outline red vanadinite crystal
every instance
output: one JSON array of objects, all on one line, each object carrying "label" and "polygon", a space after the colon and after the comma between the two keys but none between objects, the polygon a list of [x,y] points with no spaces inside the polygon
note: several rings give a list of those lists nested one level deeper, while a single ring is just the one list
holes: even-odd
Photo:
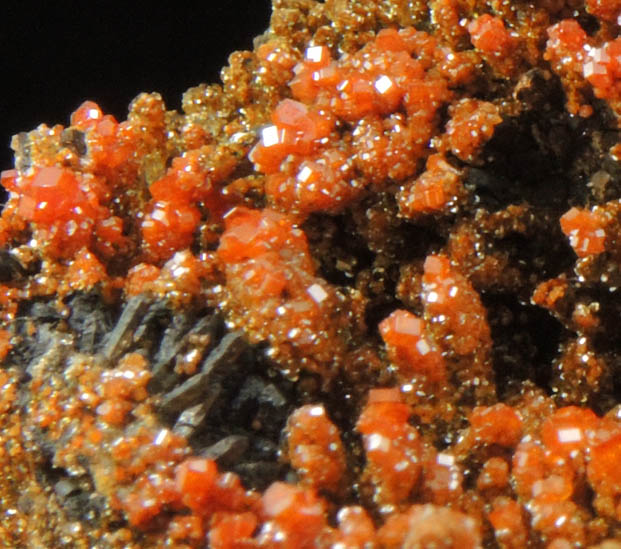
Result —
[{"label": "red vanadinite crystal", "polygon": [[364,475],[375,487],[374,498],[379,504],[397,504],[406,501],[419,479],[421,470],[421,444],[418,433],[407,421],[411,411],[408,405],[402,402],[398,389],[372,389],[369,393],[369,400],[358,420],[356,428],[363,436],[367,463]]},{"label": "red vanadinite crystal", "polygon": [[309,549],[314,546],[320,535],[327,527],[325,504],[316,494],[314,490],[302,488],[281,482],[274,482],[263,494],[261,500],[262,514],[267,521],[258,537],[259,547],[286,549]]},{"label": "red vanadinite crystal", "polygon": [[588,12],[595,16],[605,20],[616,22],[621,14],[621,0],[586,0],[586,7]]},{"label": "red vanadinite crystal", "polygon": [[445,505],[451,502],[457,501],[459,497],[463,494],[463,472],[462,468],[453,455],[446,453],[438,453],[432,452],[431,458],[426,458],[423,464],[423,476],[421,490],[425,501],[439,505]]},{"label": "red vanadinite crystal", "polygon": [[[227,277],[227,287],[233,300],[232,306],[238,318],[247,328],[252,327],[256,341],[267,339],[283,351],[282,361],[286,361],[290,374],[296,375],[300,367],[298,355],[303,353],[305,369],[319,371],[328,375],[335,361],[344,351],[344,342],[338,334],[338,327],[330,320],[336,317],[337,296],[333,287],[316,275],[304,233],[296,227],[292,218],[269,209],[261,211],[238,207],[225,216],[225,231],[221,238],[217,253]],[[323,345],[330,339],[330,346]]]},{"label": "red vanadinite crystal", "polygon": [[449,164],[443,155],[435,154],[427,158],[426,170],[412,183],[404,185],[398,195],[399,211],[404,217],[414,217],[418,214],[435,212],[443,210],[455,203],[458,197],[463,191],[460,178],[460,172]]},{"label": "red vanadinite crystal", "polygon": [[477,479],[477,489],[483,491],[488,489],[492,490],[505,488],[509,482],[509,465],[506,460],[499,457],[492,457],[485,462]]},{"label": "red vanadinite crystal", "polygon": [[353,549],[361,549],[366,546],[373,546],[375,535],[375,527],[367,511],[362,506],[352,506],[348,507],[342,507],[337,514],[338,530],[335,536],[334,548]]},{"label": "red vanadinite crystal", "polygon": [[18,171],[14,169],[4,170],[0,172],[0,183],[3,188],[10,192],[19,192],[20,186],[18,182],[19,178]]},{"label": "red vanadinite crystal", "polygon": [[140,263],[128,270],[125,283],[125,293],[129,298],[137,295],[151,287],[153,282],[157,279],[160,274],[160,269],[153,265],[146,263]]},{"label": "red vanadinite crystal", "polygon": [[34,175],[27,178],[22,178],[18,211],[21,217],[32,222],[37,236],[51,257],[70,257],[78,250],[92,243],[94,223],[99,219],[103,219],[109,215],[107,208],[100,206],[100,197],[106,193],[101,187],[99,181],[91,177],[81,177],[69,170],[53,167],[48,167],[35,170]]},{"label": "red vanadinite crystal", "polygon": [[278,172],[284,159],[293,154],[306,155],[317,149],[320,140],[328,136],[332,129],[334,122],[329,118],[311,109],[299,102],[289,99],[285,99],[277,107],[272,116],[274,124],[263,129],[261,133],[261,140],[249,154],[249,158],[255,165],[258,170],[268,174]]},{"label": "red vanadinite crystal", "polygon": [[302,483],[317,489],[323,489],[333,492],[339,492],[341,487],[346,468],[345,455],[338,430],[328,417],[323,405],[306,405],[294,411],[289,417],[286,428],[287,432],[288,456],[292,466],[301,478]]},{"label": "red vanadinite crystal", "polygon": [[[401,180],[415,173],[419,159],[423,156],[434,131],[436,111],[451,98],[446,80],[436,72],[428,78],[425,71],[433,65],[434,41],[428,34],[410,29],[382,29],[376,39],[356,53],[337,62],[332,60],[328,49],[324,46],[313,46],[308,49],[304,60],[294,68],[296,75],[289,85],[296,100],[286,99],[280,102],[272,114],[272,125],[262,129],[261,140],[248,155],[256,168],[269,176],[266,182],[266,193],[273,203],[284,210],[305,215],[314,211],[339,210],[362,191],[366,182],[356,179],[349,157],[369,182],[379,184],[388,179]],[[335,118],[355,124],[353,151],[332,147]],[[398,110],[403,105],[408,115],[407,120]]]},{"label": "red vanadinite crystal", "polygon": [[92,101],[85,101],[71,114],[70,121],[71,125],[83,130],[85,130],[96,125],[103,117],[103,113],[98,105]]},{"label": "red vanadinite crystal", "polygon": [[378,531],[378,539],[382,548],[390,549],[409,548],[429,548],[433,547],[444,548],[477,549],[481,547],[481,540],[480,527],[474,519],[463,513],[451,509],[429,504],[423,505],[412,505],[406,513],[394,513]]},{"label": "red vanadinite crystal", "polygon": [[618,457],[621,451],[621,426],[615,422],[602,420],[596,431],[592,435],[592,441],[589,449],[590,459],[587,468],[587,477],[594,490],[603,495],[616,495],[621,494],[621,468],[619,464]]},{"label": "red vanadinite crystal", "polygon": [[496,539],[501,546],[513,549],[524,548],[527,544],[528,536],[528,532],[526,528],[524,513],[521,506],[517,501],[504,497],[499,497],[494,500],[492,509],[488,514],[488,519],[492,525]]},{"label": "red vanadinite crystal", "polygon": [[123,233],[123,220],[117,216],[113,216],[97,221],[94,228],[94,250],[106,259],[110,259],[117,255],[127,255],[131,245],[129,240]]},{"label": "red vanadinite crystal", "polygon": [[471,162],[475,161],[483,146],[493,135],[495,126],[502,122],[498,107],[491,103],[474,99],[463,99],[449,108],[451,118],[447,124],[446,131],[449,147],[453,154],[465,162]]},{"label": "red vanadinite crystal", "polygon": [[510,55],[512,48],[513,50],[514,41],[511,35],[507,30],[502,19],[488,14],[484,14],[473,21],[468,25],[468,30],[473,44],[477,49],[486,54],[500,57]]},{"label": "red vanadinite crystal", "polygon": [[519,442],[522,432],[522,420],[515,410],[506,404],[500,403],[489,407],[475,407],[469,418],[473,435],[477,442],[485,444],[496,444],[507,447],[514,447]]},{"label": "red vanadinite crystal", "polygon": [[344,151],[337,149],[326,149],[321,152],[304,160],[296,166],[291,174],[286,172],[271,174],[267,176],[265,188],[266,193],[273,203],[284,210],[288,208],[293,213],[307,214],[314,211],[329,211],[342,208],[357,192],[356,185],[350,181],[353,169],[352,162]]},{"label": "red vanadinite crystal", "polygon": [[605,242],[606,238],[605,221],[598,213],[574,207],[564,214],[560,219],[561,228],[564,234],[569,237],[569,241],[576,254],[580,257],[584,257],[593,254],[598,254],[605,251]]},{"label": "red vanadinite crystal", "polygon": [[475,352],[485,351],[491,344],[490,330],[486,317],[486,311],[479,296],[467,279],[452,267],[448,258],[441,255],[429,255],[424,262],[423,293],[426,314],[433,319],[443,318],[437,323],[438,331],[445,333],[451,333],[450,346],[458,354],[462,355]]},{"label": "red vanadinite crystal", "polygon": [[242,513],[215,513],[212,519],[208,537],[209,541],[209,547],[212,549],[249,549],[257,545],[252,539],[253,534],[258,524],[258,520],[254,513],[248,512]]},{"label": "red vanadinite crystal", "polygon": [[[621,0],[541,0],[530,2],[274,0],[272,24],[252,51],[233,53],[218,85],[200,85],[185,94],[181,111],[170,111],[158,94],[142,94],[131,104],[127,121],[118,121],[90,100],[76,108],[69,128],[42,126],[13,140],[17,169],[1,172],[0,182],[10,195],[0,219],[0,303],[5,324],[0,328],[0,387],[0,471],[9,464],[8,491],[0,478],[0,501],[25,516],[14,486],[38,493],[39,483],[21,482],[22,453],[45,441],[58,468],[84,468],[115,519],[94,530],[85,522],[76,536],[104,535],[103,544],[222,549],[346,549],[613,548],[621,522],[621,404],[600,417],[585,405],[604,411],[613,406],[618,370],[614,325],[621,218],[614,162],[621,159],[621,145],[612,123],[621,113]],[[179,342],[185,348],[172,368],[180,383],[194,374],[225,330],[240,330],[259,355],[248,371],[281,387],[294,412],[257,442],[247,430],[264,429],[264,420],[232,426],[215,411],[199,425],[160,423],[162,394],[151,394],[151,370],[163,351],[137,335],[111,364],[78,351],[38,362],[22,388],[15,364],[30,336],[41,339],[29,302],[57,302],[63,317],[56,330],[74,332],[82,297],[118,313],[126,300],[141,293],[171,314],[153,321],[174,338],[204,314],[224,315],[226,325],[207,335],[190,330]],[[194,450],[229,432],[248,435],[254,449],[277,443],[279,459],[289,467],[263,492],[246,490],[240,478]],[[529,190],[510,173],[519,161],[547,157],[549,166],[520,166],[533,177]],[[564,242],[556,243],[558,204],[575,204],[558,221],[578,259],[572,270]],[[233,468],[248,473],[249,486],[261,485],[253,455]],[[11,518],[0,533],[27,532]],[[535,197],[551,169],[555,184]]]},{"label": "red vanadinite crystal", "polygon": [[204,458],[190,458],[179,465],[176,472],[176,486],[178,491],[182,496],[182,502],[193,511],[199,514],[205,510],[212,501],[213,496],[218,474],[216,463],[212,460]]},{"label": "red vanadinite crystal", "polygon": [[584,64],[584,77],[592,84],[595,95],[600,98],[611,99],[618,99],[621,93],[621,38],[616,39],[605,43],[600,47],[590,49]]},{"label": "red vanadinite crystal", "polygon": [[335,86],[339,77],[336,65],[332,60],[331,54],[329,50],[326,46],[311,46],[306,51],[304,61],[296,66],[294,69],[295,76],[289,85],[293,95],[296,99],[310,104],[314,101],[322,87]]},{"label": "red vanadinite crystal", "polygon": [[573,19],[566,19],[548,28],[547,33],[549,38],[546,47],[545,57],[550,60],[558,58],[560,60],[563,54],[567,55],[571,53],[571,57],[566,57],[562,62],[567,63],[573,61],[572,58],[581,54],[583,60],[584,47],[587,42],[587,34],[577,21]]},{"label": "red vanadinite crystal", "polygon": [[517,494],[526,499],[530,499],[532,495],[532,490],[534,483],[544,478],[546,470],[544,450],[539,444],[525,440],[518,445],[513,455],[512,462],[512,475],[514,479]]},{"label": "red vanadinite crystal", "polygon": [[444,362],[441,354],[430,340],[425,331],[425,324],[423,320],[404,310],[396,310],[379,324],[380,333],[387,346],[388,355],[397,368],[400,375],[407,379],[417,374],[423,374],[428,381],[439,382],[445,379],[446,375]]},{"label": "red vanadinite crystal", "polygon": [[[306,239],[302,231],[295,229],[291,218],[268,209],[261,211],[241,207],[237,207],[227,214],[225,221],[226,230],[221,239],[218,254],[221,259],[228,263],[234,263],[256,258],[270,251],[279,252],[284,248],[300,251],[305,258],[308,251]],[[310,268],[312,264],[309,258],[303,262],[303,266]]]},{"label": "red vanadinite crystal", "polygon": [[70,262],[66,273],[65,280],[66,288],[62,287],[58,290],[62,292],[67,291],[85,290],[92,288],[97,284],[105,281],[108,277],[104,266],[98,261],[96,257],[85,248],[77,252],[74,259]]},{"label": "red vanadinite crystal", "polygon": [[200,211],[194,206],[183,203],[175,203],[163,201],[155,201],[152,210],[146,215],[141,227],[143,240],[147,248],[156,259],[160,260],[170,257],[175,251],[189,247],[193,240],[195,231],[200,220]]},{"label": "red vanadinite crystal", "polygon": [[19,207],[19,214],[30,221],[50,225],[56,221],[81,216],[89,217],[94,213],[86,195],[81,187],[79,180],[71,170],[54,167],[47,167],[40,169],[21,186],[22,194]]},{"label": "red vanadinite crystal", "polygon": [[589,438],[588,440],[589,433],[595,429],[599,423],[599,419],[591,410],[571,406],[559,409],[543,423],[541,430],[541,436],[543,444],[552,452],[561,456],[569,457],[574,452],[587,450]]}]

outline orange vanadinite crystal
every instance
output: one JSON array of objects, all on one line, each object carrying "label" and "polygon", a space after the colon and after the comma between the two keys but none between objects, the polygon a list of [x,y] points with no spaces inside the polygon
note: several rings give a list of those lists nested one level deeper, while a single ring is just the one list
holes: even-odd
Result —
[{"label": "orange vanadinite crystal", "polygon": [[99,393],[103,401],[96,409],[96,413],[102,420],[111,425],[123,425],[127,420],[127,415],[134,407],[133,402],[143,401],[147,395],[146,386],[152,375],[148,369],[149,365],[142,355],[136,354],[127,354],[120,362],[116,368],[104,372],[101,377],[101,384],[99,388]]},{"label": "orange vanadinite crystal", "polygon": [[293,169],[293,174],[286,173],[290,170],[268,175],[266,180],[265,191],[267,195],[275,205],[281,207],[284,211],[288,208],[294,213],[307,214],[314,211],[329,211],[342,208],[356,193],[359,186],[351,179],[353,175],[353,164],[347,150],[333,149],[325,149],[318,154],[304,160],[297,165],[287,166]]},{"label": "orange vanadinite crystal", "polygon": [[544,478],[546,472],[546,468],[544,451],[540,444],[530,441],[523,441],[517,447],[513,455],[512,462],[512,475],[515,482],[515,487],[517,494],[526,499],[530,499],[532,495],[532,490],[534,483]]},{"label": "orange vanadinite crystal", "polygon": [[569,237],[569,241],[576,254],[580,257],[584,257],[593,254],[598,254],[605,251],[605,247],[606,233],[605,228],[606,222],[604,218],[596,212],[591,211],[574,207],[565,213],[560,219],[561,228],[564,234]]},{"label": "orange vanadinite crystal", "polygon": [[618,58],[621,54],[621,38],[616,39],[605,43],[600,47],[590,49],[583,68],[585,78],[591,83],[595,95],[600,98],[611,99],[613,100],[618,99],[621,93],[621,63]]},{"label": "orange vanadinite crystal", "polygon": [[597,429],[591,434],[592,440],[589,449],[590,458],[587,468],[587,475],[589,482],[595,491],[605,496],[621,494],[621,469],[618,465],[618,457],[621,450],[621,426],[615,422],[602,420]]},{"label": "orange vanadinite crystal", "polygon": [[70,121],[71,125],[84,130],[88,129],[97,125],[97,123],[103,119],[104,115],[99,105],[92,101],[85,101],[70,115]]},{"label": "orange vanadinite crystal", "polygon": [[206,458],[191,457],[187,459],[177,467],[175,476],[176,490],[179,494],[181,503],[189,508],[195,513],[202,516],[210,516],[215,512],[246,512],[250,501],[239,479],[234,473],[225,473],[219,474],[215,462]]},{"label": "orange vanadinite crystal", "polygon": [[530,510],[532,517],[532,528],[545,540],[551,541],[558,538],[563,538],[570,542],[571,546],[578,547],[585,543],[586,534],[584,522],[578,511],[578,506],[574,503],[570,501],[564,501],[560,502],[538,504],[534,503],[530,506]]},{"label": "orange vanadinite crystal", "polygon": [[381,505],[404,503],[418,482],[421,470],[421,444],[418,433],[407,421],[411,411],[409,406],[402,402],[398,389],[372,389],[369,393],[369,399],[358,420],[356,428],[363,436],[367,464],[363,476],[375,487],[374,500]]},{"label": "orange vanadinite crystal", "polygon": [[570,406],[559,409],[543,423],[541,430],[541,439],[546,448],[558,455],[568,457],[575,453],[586,450],[588,446],[589,435],[599,424],[599,418],[591,410]]},{"label": "orange vanadinite crystal", "polygon": [[118,398],[111,398],[102,402],[96,409],[97,415],[105,422],[110,425],[119,426],[126,423],[128,414],[130,413],[133,407],[132,403],[124,399]]},{"label": "orange vanadinite crystal", "polygon": [[522,419],[514,409],[504,403],[499,403],[490,407],[475,407],[469,419],[472,431],[472,435],[478,443],[489,444],[497,444],[501,446],[510,447],[516,446],[520,439],[522,434]]},{"label": "orange vanadinite crystal", "polygon": [[[54,450],[53,466],[91,476],[94,493],[106,497],[103,545],[230,549],[319,549],[532,547],[602,547],[617,534],[621,514],[621,407],[603,416],[569,403],[589,403],[604,413],[617,398],[614,327],[620,232],[614,117],[621,118],[621,0],[541,0],[530,2],[277,0],[270,28],[250,51],[233,54],[220,84],[198,86],[185,94],[182,112],[168,111],[158,94],[142,94],[132,103],[127,121],[118,121],[89,101],[73,112],[70,128],[44,126],[15,138],[16,169],[1,173],[1,184],[11,193],[0,220],[0,302],[5,323],[0,331],[0,356],[16,363],[58,331],[63,345],[24,367],[32,378],[2,386],[1,419],[17,417],[15,441],[34,430],[33,449],[42,442]],[[173,388],[147,382],[178,334],[183,351],[172,368],[180,385],[199,371],[208,352],[217,359],[222,330],[180,333],[196,320],[201,328],[212,313],[226,317],[225,330],[241,330],[251,345],[238,365],[279,392],[292,412],[284,428],[248,419],[245,411],[222,417],[229,398],[240,404],[234,379],[225,378],[215,406],[201,425],[184,424],[188,409],[169,415],[159,408]],[[145,292],[137,304],[151,307],[134,340],[129,332],[109,365],[106,338],[90,357],[74,335],[85,304],[105,298],[101,310],[118,316],[129,298]],[[200,447],[232,433],[250,442],[244,457],[222,456],[253,486],[267,480],[256,454],[276,450],[290,468],[275,468],[264,494],[246,491],[238,475],[221,471]],[[0,435],[0,502],[5,463],[24,464],[5,432]],[[559,207],[587,203],[560,216],[560,227],[579,258],[574,265],[558,229]],[[62,319],[39,317],[56,298]],[[158,352],[149,324],[166,334]],[[112,533],[121,512],[129,526]]]},{"label": "orange vanadinite crystal", "polygon": [[140,263],[128,270],[125,283],[125,294],[129,297],[135,296],[152,287],[152,283],[160,276],[160,269],[152,264],[144,263]]},{"label": "orange vanadinite crystal", "polygon": [[[232,155],[217,155],[211,146],[205,146],[186,153],[182,156],[174,159],[171,166],[163,177],[153,182],[149,188],[152,199],[147,209],[147,213],[141,225],[143,244],[146,252],[156,260],[165,260],[178,250],[189,247],[192,243],[201,218],[200,205],[207,210],[211,221],[218,221],[227,207],[227,202],[221,192],[220,183],[230,175],[236,164]],[[216,157],[219,163],[216,167],[211,157]]]},{"label": "orange vanadinite crystal", "polygon": [[151,378],[151,374],[148,363],[142,355],[137,353],[130,353],[123,356],[117,367],[103,372],[101,378],[101,393],[104,398],[117,398],[130,399],[138,402],[144,400],[148,394],[146,388],[147,384]]},{"label": "orange vanadinite crystal", "polygon": [[439,505],[446,505],[458,501],[463,492],[463,469],[452,454],[444,452],[437,453],[433,451],[430,458],[425,459],[423,466],[423,476],[421,488],[421,493],[425,501]]},{"label": "orange vanadinite crystal", "polygon": [[98,105],[91,101],[87,101],[81,105],[71,118],[72,125],[81,130],[85,131],[85,138],[88,149],[89,157],[87,164],[88,169],[97,174],[104,175],[112,181],[116,181],[115,172],[131,159],[137,145],[137,138],[128,122],[118,123],[113,115],[104,115]]},{"label": "orange vanadinite crystal", "polygon": [[145,217],[141,225],[144,244],[149,253],[157,260],[161,260],[167,258],[176,251],[191,246],[200,218],[200,211],[194,206],[184,203],[175,203],[163,201],[155,201],[150,212]]},{"label": "orange vanadinite crystal", "polygon": [[566,70],[574,70],[574,64],[577,62],[583,62],[586,54],[586,51],[584,47],[587,43],[587,34],[577,21],[573,19],[566,19],[552,26],[547,29],[548,38],[544,58],[548,60],[552,63],[556,70],[560,72],[563,67]]},{"label": "orange vanadinite crystal", "polygon": [[212,549],[244,549],[258,546],[252,539],[255,530],[258,524],[258,520],[255,514],[250,512],[242,513],[216,513],[212,518],[208,537],[209,541],[209,547]]},{"label": "orange vanadinite crystal", "polygon": [[[85,247],[107,261],[115,256],[126,256],[133,251],[131,241],[125,234],[124,220],[111,212],[114,193],[118,191],[120,184],[135,180],[136,165],[133,156],[138,145],[137,136],[129,123],[118,124],[112,116],[104,115],[96,103],[86,102],[72,114],[72,127],[69,131],[83,133],[87,152],[78,157],[75,152],[64,149],[67,155],[47,158],[39,154],[34,158],[32,167],[27,170],[17,170],[13,177],[3,177],[3,184],[11,193],[11,201],[17,200],[17,216],[30,224],[33,235],[38,242],[41,254],[51,259],[67,259],[73,257],[77,251]],[[62,127],[56,126],[49,136],[62,132]],[[10,221],[13,231],[18,229],[15,217]],[[3,219],[12,211],[12,207],[3,211]]]},{"label": "orange vanadinite crystal", "polygon": [[571,478],[565,475],[552,474],[544,479],[539,480],[534,483],[532,488],[533,504],[538,505],[566,501],[572,496],[574,489],[574,484]]},{"label": "orange vanadinite crystal", "polygon": [[469,98],[461,100],[449,108],[450,119],[446,127],[447,142],[452,153],[465,162],[475,162],[483,146],[493,135],[495,126],[502,122],[498,107],[489,102]]},{"label": "orange vanadinite crystal", "polygon": [[586,88],[585,84],[587,52],[589,47],[587,34],[577,21],[573,19],[565,19],[553,25],[547,29],[548,39],[543,57],[549,62],[554,72],[560,76],[567,96],[567,108],[569,112],[583,116],[590,116],[594,110],[589,104],[584,104]]},{"label": "orange vanadinite crystal", "polygon": [[487,14],[483,14],[468,24],[468,29],[473,45],[480,51],[487,55],[499,57],[510,55],[514,47],[514,39],[506,28],[502,19]]},{"label": "orange vanadinite crystal", "polygon": [[[261,211],[238,207],[231,211],[225,218],[226,229],[221,238],[217,253],[224,266],[228,290],[232,298],[231,305],[235,315],[248,328],[252,328],[256,340],[268,340],[274,345],[272,353],[280,352],[284,371],[296,376],[300,366],[329,375],[344,351],[344,342],[338,334],[338,322],[329,321],[339,319],[336,310],[337,298],[333,288],[315,274],[305,235],[295,226],[292,217],[267,209]],[[305,357],[302,363],[294,358],[301,354]]]},{"label": "orange vanadinite crystal", "polygon": [[76,175],[71,170],[54,167],[46,167],[36,171],[34,175],[26,179],[22,179],[20,190],[22,191],[19,208],[20,215],[31,221],[48,225],[59,219],[66,219],[78,213],[75,208],[86,208],[84,214],[88,216],[94,213],[87,197]]},{"label": "orange vanadinite crystal", "polygon": [[477,352],[485,353],[491,344],[491,337],[485,309],[478,294],[466,278],[450,265],[450,261],[447,257],[440,255],[431,255],[426,258],[424,265],[423,286],[423,296],[426,316],[439,333],[445,334],[449,333],[453,336],[450,340],[449,345],[452,350],[459,355],[464,355]]},{"label": "orange vanadinite crystal", "polygon": [[180,303],[186,302],[199,294],[208,271],[206,263],[201,257],[197,257],[188,250],[183,250],[177,252],[167,261],[159,272],[159,276],[151,283],[147,285],[153,292],[162,295],[166,295],[174,301]]},{"label": "orange vanadinite crystal", "polygon": [[18,212],[21,217],[32,222],[48,253],[54,257],[70,257],[80,248],[90,245],[95,221],[108,217],[108,210],[100,205],[100,199],[105,198],[106,192],[100,181],[89,176],[82,177],[67,169],[52,167],[35,169],[33,175],[20,178],[19,190],[20,198]]},{"label": "orange vanadinite crystal", "polygon": [[105,268],[97,259],[94,255],[85,248],[83,248],[75,254],[75,257],[69,264],[65,278],[66,286],[58,289],[60,294],[71,291],[84,290],[94,287],[96,284],[105,282],[108,278]]},{"label": "orange vanadinite crystal", "polygon": [[520,549],[526,546],[528,537],[528,532],[526,528],[524,513],[521,505],[516,501],[506,497],[499,497],[494,500],[492,509],[487,516],[494,530],[494,534],[497,541],[501,547],[509,549]]},{"label": "orange vanadinite crystal", "polygon": [[414,217],[418,214],[431,213],[445,210],[455,204],[463,190],[461,183],[460,172],[449,164],[443,155],[435,154],[427,158],[426,170],[412,183],[408,183],[403,186],[397,196],[400,214],[407,218]]},{"label": "orange vanadinite crystal", "polygon": [[509,465],[506,460],[499,457],[492,457],[485,462],[477,479],[477,489],[482,490],[495,490],[505,488],[509,482]]},{"label": "orange vanadinite crystal", "polygon": [[318,497],[314,490],[302,488],[281,482],[274,482],[264,493],[261,499],[261,509],[263,517],[267,520],[258,537],[258,547],[286,549],[304,549],[314,547],[321,534],[328,531],[328,526],[326,516],[325,502]]},{"label": "orange vanadinite crystal", "polygon": [[4,359],[10,351],[12,347],[11,338],[11,334],[8,330],[0,329],[0,360]]},{"label": "orange vanadinite crystal", "polygon": [[94,240],[93,247],[95,252],[99,254],[105,259],[109,260],[119,255],[124,256],[130,255],[131,247],[131,242],[124,234],[124,224],[122,219],[117,216],[112,216],[102,220],[98,220],[94,229]]},{"label": "orange vanadinite crystal", "polygon": [[586,0],[586,5],[587,11],[593,15],[605,20],[617,22],[619,15],[621,15],[621,0]]},{"label": "orange vanadinite crystal", "polygon": [[293,220],[287,216],[268,209],[260,211],[241,207],[237,207],[226,215],[226,229],[221,239],[218,254],[221,259],[228,263],[235,263],[259,257],[269,252],[280,253],[285,247],[289,251],[298,251],[299,255],[292,257],[305,269],[310,269],[312,264],[308,255],[308,246],[304,233],[295,227]]},{"label": "orange vanadinite crystal", "polygon": [[357,506],[351,506],[347,507],[342,507],[337,514],[336,518],[338,525],[338,531],[334,534],[335,541],[332,547],[346,549],[361,549],[368,546],[374,547],[375,531],[375,527],[368,513],[363,507]]},{"label": "orange vanadinite crystal", "polygon": [[273,124],[263,129],[261,133],[261,140],[249,154],[249,158],[255,165],[257,169],[267,174],[275,173],[279,171],[281,164],[289,155],[308,155],[318,148],[320,141],[328,136],[333,128],[334,120],[322,113],[312,109],[300,102],[289,99],[285,99],[277,106],[272,115]]},{"label": "orange vanadinite crystal", "polygon": [[386,522],[378,531],[378,538],[381,547],[387,549],[436,547],[443,548],[477,549],[481,547],[481,538],[480,527],[473,518],[463,513],[451,509],[430,504],[423,505],[412,505],[406,513],[396,513],[390,516]]},{"label": "orange vanadinite crystal", "polygon": [[[267,174],[266,193],[270,200],[284,210],[306,214],[319,210],[327,211],[341,209],[363,189],[365,182],[357,179],[348,158],[353,155],[354,164],[370,183],[382,184],[387,178],[399,180],[414,174],[434,131],[436,111],[451,98],[446,80],[437,73],[426,80],[426,70],[437,61],[433,57],[433,39],[425,33],[409,29],[400,30],[382,29],[374,40],[352,56],[334,62],[326,46],[312,46],[307,49],[305,59],[294,68],[296,75],[289,85],[295,100],[287,99],[281,101],[272,114],[273,125],[263,128],[261,140],[249,154],[257,169]],[[332,132],[337,118],[353,125],[354,150],[333,147],[334,136]],[[406,108],[407,118],[397,111],[402,105]]]},{"label": "orange vanadinite crystal", "polygon": [[211,502],[218,475],[217,465],[213,460],[202,458],[190,458],[179,465],[176,471],[176,487],[178,491],[182,496],[183,503],[193,511],[200,514]]},{"label": "orange vanadinite crystal", "polygon": [[368,181],[376,185],[385,186],[386,179],[401,180],[414,174],[418,166],[418,162],[423,155],[427,143],[432,133],[431,124],[424,121],[413,121],[414,116],[410,120],[401,113],[394,113],[385,118],[375,115],[367,115],[358,122],[353,132],[353,149],[356,153],[354,159],[355,166],[366,177]]},{"label": "orange vanadinite crystal", "polygon": [[425,324],[423,320],[404,310],[396,310],[379,324],[380,333],[387,347],[388,356],[395,365],[400,375],[407,379],[414,375],[421,374],[430,382],[442,382],[446,376],[445,365],[441,354],[435,347],[425,330]]},{"label": "orange vanadinite crystal", "polygon": [[411,31],[406,29],[400,32],[385,28],[378,35],[375,41],[368,44],[353,56],[336,63],[331,61],[329,51],[324,47],[312,47],[307,50],[305,60],[295,68],[296,76],[291,83],[292,94],[299,100],[328,106],[340,117],[350,121],[357,120],[370,113],[387,114],[395,111],[406,91],[407,82],[414,78],[420,78],[424,73],[423,66],[409,55],[414,49]]},{"label": "orange vanadinite crystal", "polygon": [[288,448],[288,457],[291,464],[301,478],[301,482],[319,490],[324,489],[331,492],[339,492],[341,487],[346,467],[344,451],[338,430],[328,417],[323,405],[306,405],[296,410],[289,416],[286,427]]}]

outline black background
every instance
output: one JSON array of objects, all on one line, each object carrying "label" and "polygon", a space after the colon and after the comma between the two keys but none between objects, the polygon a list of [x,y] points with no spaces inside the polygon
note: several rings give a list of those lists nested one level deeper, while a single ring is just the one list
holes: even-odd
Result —
[{"label": "black background", "polygon": [[0,12],[0,169],[11,168],[13,161],[9,144],[12,134],[33,129],[40,123],[66,125],[70,114],[83,100],[95,100],[105,112],[125,120],[128,103],[141,91],[159,91],[163,96],[168,108],[179,109],[182,92],[200,82],[219,82],[219,72],[232,51],[252,48],[252,39],[267,28],[271,11],[269,0],[207,0],[202,3],[129,1],[124,2],[43,0],[39,2],[4,0]]}]

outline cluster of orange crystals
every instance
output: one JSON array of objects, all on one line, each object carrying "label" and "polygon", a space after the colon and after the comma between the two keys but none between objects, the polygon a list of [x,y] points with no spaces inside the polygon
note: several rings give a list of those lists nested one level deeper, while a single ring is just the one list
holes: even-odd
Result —
[{"label": "cluster of orange crystals", "polygon": [[[35,377],[31,388],[42,396],[29,407],[36,425],[56,441],[75,420],[75,433],[56,465],[71,468],[74,451],[90,458],[96,486],[136,531],[159,532],[168,545],[217,549],[330,547],[334,549],[460,547],[585,547],[613,537],[621,520],[621,413],[615,407],[601,418],[588,408],[562,405],[529,384],[510,402],[498,402],[492,356],[492,333],[478,285],[482,263],[465,265],[449,246],[432,244],[418,262],[403,265],[396,294],[383,301],[393,306],[374,327],[361,311],[372,299],[358,287],[341,288],[323,278],[304,226],[315,215],[338,215],[351,209],[371,220],[374,212],[361,206],[369,197],[382,196],[394,207],[372,226],[382,237],[391,223],[449,223],[471,207],[465,171],[485,164],[484,147],[516,106],[503,95],[530,67],[544,63],[561,81],[571,116],[590,118],[599,99],[617,117],[621,116],[621,38],[611,38],[621,15],[619,1],[590,0],[583,14],[597,19],[602,32],[589,35],[571,15],[570,2],[543,2],[524,18],[489,1],[481,14],[461,18],[466,2],[431,1],[429,32],[394,23],[367,35],[360,46],[338,57],[337,36],[301,45],[274,35],[258,48],[256,78],[275,90],[263,110],[252,110],[252,92],[237,84],[247,103],[234,109],[239,117],[210,134],[206,120],[167,113],[160,96],[144,94],[134,101],[127,121],[120,123],[88,101],[72,114],[70,128],[40,128],[31,138],[28,161],[1,174],[9,198],[0,219],[0,243],[28,266],[41,259],[40,274],[1,286],[3,311],[2,356],[10,349],[11,325],[19,300],[97,288],[110,302],[149,292],[174,302],[196,300],[222,308],[230,324],[243,329],[251,343],[268,342],[267,356],[283,375],[296,382],[301,373],[317,377],[326,394],[338,384],[368,384],[352,391],[357,416],[333,418],[322,401],[297,407],[284,428],[282,455],[298,481],[275,481],[261,494],[245,489],[237,475],[220,471],[212,459],[192,456],[186,441],[166,429],[157,429],[147,390],[149,361],[140,355],[127,355],[111,370],[75,366],[62,381]],[[618,204],[578,205],[558,214],[558,226],[583,266],[616,251],[619,232]],[[555,312],[567,286],[541,284],[531,300]],[[592,363],[587,318],[576,329],[581,361]],[[74,378],[76,392],[57,389]],[[248,144],[243,129],[258,137]],[[463,249],[483,245],[459,241]],[[481,80],[493,81],[481,94]],[[386,252],[375,241],[373,252]]]}]

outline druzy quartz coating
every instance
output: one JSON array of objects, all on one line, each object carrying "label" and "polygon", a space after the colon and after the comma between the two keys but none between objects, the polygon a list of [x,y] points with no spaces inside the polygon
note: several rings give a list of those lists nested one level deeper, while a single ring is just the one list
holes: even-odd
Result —
[{"label": "druzy quartz coating", "polygon": [[181,112],[168,110],[158,93],[139,94],[121,122],[86,100],[65,126],[42,126],[14,137],[15,167],[2,172],[1,183],[9,194],[0,218],[0,468],[0,540],[13,547],[333,548],[621,548],[621,424],[618,319],[621,312],[621,38],[621,3],[615,0],[511,2],[455,0],[403,1],[275,0],[270,27],[250,51],[232,53],[220,84],[200,85],[185,92]]}]

